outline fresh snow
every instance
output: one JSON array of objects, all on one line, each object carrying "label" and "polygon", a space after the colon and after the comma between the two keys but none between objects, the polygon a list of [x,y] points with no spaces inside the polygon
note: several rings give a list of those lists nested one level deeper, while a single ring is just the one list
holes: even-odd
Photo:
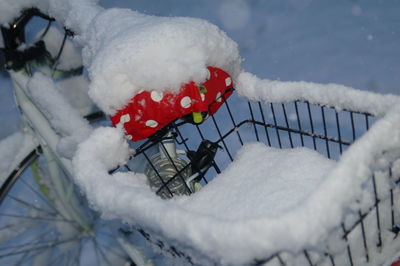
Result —
[{"label": "fresh snow", "polygon": [[358,90],[337,84],[321,84],[301,81],[297,82],[274,81],[266,79],[261,79],[251,73],[243,72],[239,75],[236,89],[241,96],[253,101],[265,101],[275,103],[293,102],[298,100],[303,101],[307,101],[313,104],[319,104],[334,107],[339,111],[344,109],[359,112],[363,112],[371,114],[375,116],[383,116],[392,106],[400,104],[400,97],[392,94],[380,94]]},{"label": "fresh snow", "polygon": [[[162,200],[151,191],[143,174],[131,172],[120,172],[110,175],[107,171],[126,162],[133,152],[129,147],[120,128],[99,128],[85,141],[81,144],[73,161],[76,172],[76,180],[94,207],[102,212],[105,218],[122,217],[126,222],[137,224],[162,235],[168,239],[196,249],[222,264],[241,264],[256,258],[263,258],[281,250],[300,252],[304,247],[323,248],[323,244],[333,230],[339,227],[346,214],[356,210],[370,206],[372,191],[366,186],[374,169],[383,169],[400,156],[398,147],[400,147],[400,117],[399,106],[395,106],[386,116],[379,121],[362,137],[350,147],[337,163],[326,159],[306,148],[299,148],[291,150],[278,150],[266,147],[261,144],[247,144],[238,154],[236,159],[222,174],[218,176],[198,193],[191,196],[174,197],[170,200]],[[196,258],[196,252],[192,253],[189,248],[188,254]]]},{"label": "fresh snow", "polygon": [[68,102],[75,109],[79,110],[80,114],[85,115],[91,114],[95,109],[93,102],[88,95],[88,90],[89,82],[85,76],[81,75],[82,76],[75,76],[57,81],[56,84],[56,88]]},{"label": "fresh snow", "polygon": [[234,161],[223,173],[219,175],[203,188],[201,192],[193,194],[190,200],[185,200],[183,206],[191,211],[212,217],[216,219],[234,222],[260,218],[276,218],[296,208],[309,197],[323,180],[326,175],[335,167],[336,162],[328,159],[316,152],[307,148],[283,149],[276,149],[257,142],[244,145],[238,153]]},{"label": "fresh snow", "polygon": [[15,15],[17,9],[31,5],[36,6],[46,13],[54,17],[77,34],[75,39],[83,48],[83,61],[88,70],[91,81],[89,94],[102,110],[111,115],[128,104],[133,96],[141,90],[165,90],[177,92],[183,84],[192,81],[199,83],[204,82],[207,76],[207,65],[222,68],[235,78],[239,74],[241,61],[236,43],[217,27],[204,20],[192,18],[176,17],[157,17],[146,15],[127,9],[114,8],[105,10],[95,4],[90,0],[77,3],[65,1],[38,1],[32,0],[18,4],[9,0],[0,5],[0,10],[11,10],[10,14],[4,19],[0,20],[0,25],[10,21],[10,17]]},{"label": "fresh snow", "polygon": [[55,18],[63,25],[72,30],[77,34],[83,33],[93,19],[103,8],[97,5],[97,0],[67,0],[69,1],[61,0],[23,0],[19,1],[7,0],[0,1],[0,24],[8,26],[7,25],[19,16],[22,10],[33,7],[38,8],[44,13]]},{"label": "fresh snow", "polygon": [[126,9],[108,9],[97,16],[82,38],[86,41],[83,51],[84,63],[88,66],[91,82],[89,94],[96,103],[108,114],[113,114],[130,102],[131,98],[141,90],[164,90],[177,92],[182,85],[190,81],[200,83],[205,81],[207,76],[207,66],[219,67],[235,77],[239,74],[241,61],[237,45],[222,31],[215,26],[203,20],[191,18],[175,17],[158,17],[145,15]]},{"label": "fresh snow", "polygon": [[34,74],[34,76],[27,81],[27,91],[33,101],[37,104],[39,108],[47,118],[54,129],[60,134],[61,138],[60,142],[58,144],[57,148],[61,155],[68,158],[72,158],[78,144],[88,137],[92,130],[92,129],[87,120],[83,119],[79,111],[68,102],[57,89],[57,84],[53,82],[50,78],[38,72]]}]

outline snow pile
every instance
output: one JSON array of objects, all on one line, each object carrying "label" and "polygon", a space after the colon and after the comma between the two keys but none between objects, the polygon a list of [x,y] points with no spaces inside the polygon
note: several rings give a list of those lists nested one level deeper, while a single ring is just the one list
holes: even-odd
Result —
[{"label": "snow pile", "polygon": [[261,79],[251,73],[243,72],[239,75],[236,87],[238,94],[248,99],[255,101],[264,101],[281,103],[284,102],[292,102],[298,100],[307,101],[311,103],[325,105],[334,107],[338,110],[348,110],[362,112],[366,112],[376,116],[383,116],[392,106],[400,104],[400,96],[389,94],[384,95],[375,93],[358,90],[341,85],[335,84],[321,84],[301,81],[299,82],[290,82],[274,81],[266,79]]},{"label": "snow pile", "polygon": [[28,81],[27,86],[28,93],[32,99],[39,107],[54,128],[62,137],[58,144],[57,148],[61,155],[71,159],[75,152],[77,145],[85,139],[91,133],[92,129],[87,120],[83,119],[77,109],[73,108],[56,88],[57,85],[48,77],[40,73],[35,73],[33,77]]},{"label": "snow pile", "polygon": [[0,186],[9,175],[18,165],[37,145],[36,141],[29,135],[21,132],[16,132],[0,141]]},{"label": "snow pile", "polygon": [[2,0],[0,3],[0,24],[7,26],[10,23],[19,16],[22,10],[29,8],[39,8],[44,13],[54,18],[66,27],[73,30],[76,34],[80,34],[85,31],[85,30],[95,16],[103,9],[97,5],[98,1],[96,0],[53,0],[21,0],[17,1],[11,0]]},{"label": "snow pile", "polygon": [[0,24],[5,25],[12,22],[15,19],[19,16],[21,11],[25,8],[27,8],[37,6],[37,0],[26,0],[16,1],[8,0],[10,1],[5,0],[0,2]]},{"label": "snow pile", "polygon": [[112,115],[127,104],[133,96],[141,90],[165,90],[177,92],[183,84],[192,81],[199,83],[204,82],[207,77],[207,66],[213,66],[223,69],[235,78],[239,74],[241,61],[236,43],[217,27],[203,20],[191,18],[175,17],[158,17],[141,14],[128,9],[112,9],[104,10],[91,0],[75,2],[58,0],[50,1],[29,0],[18,4],[7,0],[0,6],[0,10],[10,10],[10,14],[2,19],[0,23],[10,22],[10,17],[14,17],[17,10],[30,5],[39,7],[42,11],[54,17],[77,34],[76,40],[83,48],[83,56],[84,64],[88,68],[91,81],[90,94],[93,100],[107,113]]},{"label": "snow pile", "polygon": [[[76,181],[83,189],[93,206],[102,212],[104,217],[110,218],[119,217],[130,223],[136,223],[165,237],[196,249],[222,264],[241,264],[256,258],[264,258],[281,250],[300,251],[305,247],[318,248],[333,230],[340,225],[345,214],[350,210],[357,210],[370,204],[370,195],[365,191],[367,183],[374,169],[381,169],[400,156],[400,106],[397,106],[371,128],[366,134],[350,147],[337,164],[324,158],[305,148],[281,151],[266,147],[261,144],[251,144],[244,147],[231,165],[198,193],[190,197],[185,196],[177,197],[167,201],[157,197],[150,189],[143,174],[128,172],[109,175],[107,171],[125,162],[131,153],[120,128],[99,128],[84,142],[80,145],[73,162],[77,174]],[[186,250],[190,256],[196,257],[197,253]]]},{"label": "snow pile", "polygon": [[[80,144],[76,154],[73,160],[74,169],[76,170],[76,174],[75,178],[78,185],[82,188],[86,195],[90,195],[87,200],[92,203],[92,207],[101,211],[105,217],[112,218],[118,217],[112,210],[114,206],[127,207],[126,204],[140,204],[143,200],[156,199],[155,195],[150,189],[146,182],[147,178],[142,174],[136,174],[132,172],[118,172],[112,175],[108,175],[108,171],[119,165],[126,163],[133,152],[126,141],[123,131],[119,128],[101,127],[93,131],[93,132],[87,140]],[[118,212],[124,211],[125,216],[132,211],[128,208],[118,208]],[[132,201],[132,193],[137,196],[136,201]],[[145,193],[148,197],[140,197]],[[144,207],[149,204],[143,204]],[[107,209],[105,213],[103,208]]]},{"label": "snow pile", "polygon": [[272,218],[277,217],[298,207],[316,189],[323,179],[335,166],[336,162],[328,159],[316,152],[307,148],[279,149],[268,147],[261,143],[250,143],[243,146],[237,155],[234,162],[220,175],[204,187],[202,191],[191,196],[191,200],[186,200],[183,205],[190,210],[222,220],[237,221],[268,217]]},{"label": "snow pile", "polygon": [[145,15],[126,9],[109,9],[99,14],[95,19],[84,36],[85,44],[83,51],[84,62],[89,68],[91,83],[89,92],[92,98],[106,113],[111,114],[125,106],[135,94],[142,90],[165,90],[177,92],[182,84],[192,81],[199,83],[204,82],[208,76],[207,66],[219,67],[235,77],[239,74],[241,61],[236,43],[229,39],[226,34],[210,23],[199,19],[176,17],[158,17]]},{"label": "snow pile", "polygon": [[93,112],[94,108],[95,108],[93,103],[88,94],[88,90],[89,82],[85,76],[82,75],[78,76],[74,76],[66,79],[62,79],[56,82],[56,88],[62,95],[75,109],[79,110],[81,115],[84,116],[89,114]]}]

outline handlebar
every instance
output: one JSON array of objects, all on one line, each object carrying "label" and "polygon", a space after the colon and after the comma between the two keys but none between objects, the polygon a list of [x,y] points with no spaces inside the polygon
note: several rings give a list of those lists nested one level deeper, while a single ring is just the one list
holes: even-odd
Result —
[{"label": "handlebar", "polygon": [[[19,70],[28,62],[34,60],[42,60],[46,58],[52,57],[46,49],[45,44],[42,40],[39,40],[29,47],[23,50],[17,49],[26,41],[25,34],[25,27],[33,17],[40,17],[49,22],[48,28],[55,19],[43,13],[38,8],[30,8],[22,11],[20,16],[16,19],[8,27],[0,26],[4,42],[4,48],[0,48],[4,55],[5,65],[6,69]],[[64,28],[66,36],[73,36],[74,34],[71,30]]]}]

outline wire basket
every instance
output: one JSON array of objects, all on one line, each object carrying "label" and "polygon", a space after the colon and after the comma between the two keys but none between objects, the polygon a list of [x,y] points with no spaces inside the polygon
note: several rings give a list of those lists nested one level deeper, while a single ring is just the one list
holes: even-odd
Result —
[{"label": "wire basket", "polygon": [[[257,102],[248,102],[234,94],[230,97],[216,114],[211,116],[203,123],[199,125],[193,125],[176,121],[169,125],[169,129],[178,144],[178,148],[188,152],[196,150],[201,142],[206,140],[218,144],[221,148],[216,154],[210,165],[210,170],[205,173],[200,171],[199,183],[204,186],[217,174],[221,173],[234,159],[237,151],[247,142],[261,142],[269,146],[281,149],[285,148],[306,147],[314,150],[331,159],[338,160],[345,151],[361,136],[366,132],[377,119],[372,115],[368,113],[343,110],[339,111],[332,107],[314,104],[304,101],[298,101],[283,103]],[[400,216],[396,208],[396,200],[399,195],[399,190],[397,184],[400,180],[400,175],[395,176],[392,163],[388,168],[372,174],[369,181],[373,197],[371,205],[367,208],[360,209],[356,215],[350,215],[346,218],[332,235],[332,240],[340,242],[341,248],[322,252],[311,249],[305,249],[300,253],[294,253],[283,251],[267,255],[262,259],[248,261],[248,265],[361,265],[372,261],[393,241],[399,231],[398,225]],[[155,192],[163,198],[169,198],[177,194],[173,188],[174,181],[185,178],[183,172],[194,168],[189,160],[185,166],[179,165],[174,166],[175,174],[166,181],[152,164],[150,150],[162,141],[161,137],[147,141],[138,147],[134,160],[143,156],[160,180],[160,184]],[[195,264],[198,260],[185,252],[186,247],[181,250],[179,244],[170,244],[169,241],[140,227],[135,227],[149,242],[174,258],[178,258],[189,264]],[[195,191],[187,185],[185,190],[182,194],[190,194]],[[388,180],[392,186],[388,187],[384,183],[378,180]],[[207,254],[197,254],[201,257]],[[211,264],[218,263],[211,260]]]}]

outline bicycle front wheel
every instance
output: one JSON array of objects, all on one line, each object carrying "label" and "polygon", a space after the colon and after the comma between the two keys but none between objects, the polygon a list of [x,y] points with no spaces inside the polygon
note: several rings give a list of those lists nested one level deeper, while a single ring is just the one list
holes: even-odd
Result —
[{"label": "bicycle front wheel", "polygon": [[75,206],[79,206],[79,215],[85,219],[89,227],[85,227],[76,222],[66,209],[65,205],[60,200],[49,177],[49,171],[45,168],[48,163],[42,154],[40,147],[31,152],[8,177],[0,189],[0,265],[130,265],[129,257],[117,242],[115,233],[119,226],[119,222],[101,220],[98,214],[91,210],[83,197],[73,182],[65,183],[68,188],[69,202]]}]

